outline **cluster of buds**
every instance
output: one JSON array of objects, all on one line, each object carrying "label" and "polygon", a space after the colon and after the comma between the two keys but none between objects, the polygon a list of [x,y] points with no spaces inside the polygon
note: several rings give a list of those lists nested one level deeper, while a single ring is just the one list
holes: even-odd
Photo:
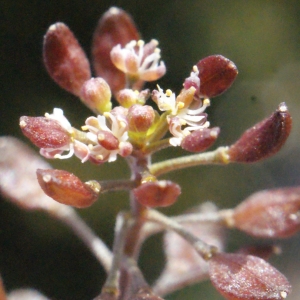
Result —
[{"label": "cluster of buds", "polygon": [[[70,29],[64,23],[57,23],[49,27],[44,39],[43,58],[48,73],[59,86],[78,97],[95,115],[89,116],[79,130],[72,126],[61,109],[57,108],[43,117],[20,117],[20,126],[23,132],[40,150],[40,154],[46,158],[67,159],[74,155],[83,163],[88,162],[99,165],[116,161],[118,156],[125,157],[132,172],[130,180],[101,181],[91,180],[84,183],[76,176],[63,170],[37,169],[38,183],[45,193],[59,203],[80,208],[91,206],[102,192],[119,189],[128,189],[131,194],[130,211],[127,215],[121,214],[118,218],[112,259],[107,280],[100,295],[95,299],[162,299],[157,294],[161,296],[190,283],[195,279],[199,281],[208,276],[219,292],[227,299],[237,300],[250,299],[273,300],[286,298],[291,288],[286,278],[259,256],[257,248],[234,254],[223,253],[223,236],[220,232],[220,227],[236,228],[258,237],[278,238],[292,235],[300,230],[300,188],[290,188],[256,193],[233,210],[209,212],[207,216],[202,212],[195,214],[191,213],[175,218],[169,218],[152,209],[172,205],[181,193],[180,185],[168,180],[159,180],[158,176],[173,170],[204,164],[252,163],[266,158],[278,152],[290,134],[292,121],[285,103],[280,103],[276,111],[270,116],[249,129],[231,146],[223,146],[209,152],[203,152],[213,145],[220,133],[220,127],[210,127],[206,108],[211,105],[211,99],[221,94],[231,86],[238,73],[235,63],[220,55],[213,55],[202,59],[194,65],[178,93],[159,87],[151,91],[144,88],[146,82],[158,80],[167,72],[156,40],[145,43],[141,38],[130,16],[121,9],[112,8],[100,19],[93,38],[92,52],[95,77],[91,75],[90,63]],[[177,241],[179,252],[166,247],[165,251],[168,262],[159,282],[151,289],[142,276],[136,262],[136,254],[141,243],[140,238],[165,229],[171,230],[189,244],[183,246],[182,241]],[[194,154],[151,164],[151,154],[169,147],[179,147]],[[201,229],[206,219],[216,227],[207,227],[205,231],[211,233],[210,237],[197,236],[201,230],[194,231],[193,218],[200,218]],[[193,274],[194,278],[182,276],[177,263],[183,261],[184,272]],[[133,282],[122,283],[127,273],[131,276]],[[174,243],[174,237],[166,234],[166,243]],[[113,108],[112,97],[119,103]],[[185,227],[184,222],[192,223]]]}]

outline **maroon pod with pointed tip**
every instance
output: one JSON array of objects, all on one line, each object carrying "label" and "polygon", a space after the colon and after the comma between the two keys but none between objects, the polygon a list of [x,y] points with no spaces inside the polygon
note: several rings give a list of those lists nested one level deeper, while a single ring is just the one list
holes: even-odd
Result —
[{"label": "maroon pod with pointed tip", "polygon": [[291,291],[291,286],[285,276],[261,258],[249,255],[218,253],[209,262],[209,275],[212,282],[216,289],[228,300],[253,300],[257,299],[264,300],[281,300],[286,298]]},{"label": "maroon pod with pointed tip", "polygon": [[300,187],[293,187],[289,188],[285,188],[261,191],[255,193],[249,197],[234,209],[233,218],[233,225],[237,228],[248,233],[256,237],[269,238],[282,238],[291,236],[300,230]]},{"label": "maroon pod with pointed tip", "polygon": [[47,195],[55,200],[60,203],[73,206],[79,208],[83,208],[87,207],[91,205],[97,200],[100,190],[100,185],[92,189],[90,185],[84,183],[77,177],[73,174],[63,170],[51,169],[42,170],[38,168],[37,173],[38,182],[43,190]]},{"label": "maroon pod with pointed tip", "polygon": [[80,96],[80,90],[84,82],[91,77],[90,67],[89,62],[83,50],[72,32],[64,23],[59,22],[50,26],[45,36],[44,37],[43,52],[44,63],[49,74],[56,83],[66,90],[77,96]]},{"label": "maroon pod with pointed tip", "polygon": [[215,97],[221,94],[227,90],[232,84],[236,77],[238,73],[237,68],[233,62],[221,55],[212,55],[201,60],[196,64],[199,70],[200,86],[200,96],[207,98]]},{"label": "maroon pod with pointed tip", "polygon": [[165,180],[149,182],[142,184],[138,187],[133,190],[134,196],[139,202],[145,206],[150,207],[164,207],[172,205],[176,201],[178,197],[181,193],[181,189],[179,185],[176,184],[171,181]]},{"label": "maroon pod with pointed tip", "polygon": [[291,131],[292,125],[292,119],[285,103],[281,103],[276,111],[269,117],[258,123],[244,132],[242,136],[228,149],[229,161],[236,162],[252,163],[264,159],[273,155],[279,151],[286,141]]},{"label": "maroon pod with pointed tip", "polygon": [[139,40],[140,36],[132,19],[126,12],[119,8],[115,7],[111,7],[100,19],[94,33],[93,39],[92,52],[94,68],[97,76],[104,78],[109,85],[113,93],[115,93],[125,87],[125,74],[116,68],[113,64],[110,57],[110,53],[113,47],[119,44],[123,47],[132,40]]},{"label": "maroon pod with pointed tip", "polygon": [[40,148],[50,148],[57,149],[70,144],[71,140],[71,134],[60,125],[58,121],[49,118],[43,117],[32,117],[24,116],[20,118],[20,127],[24,135],[31,140],[31,142]]}]

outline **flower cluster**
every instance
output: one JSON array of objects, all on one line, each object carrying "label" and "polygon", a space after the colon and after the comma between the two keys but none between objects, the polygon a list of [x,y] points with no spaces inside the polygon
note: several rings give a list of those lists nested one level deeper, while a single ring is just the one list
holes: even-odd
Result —
[{"label": "flower cluster", "polygon": [[[152,208],[172,205],[181,194],[181,186],[169,180],[159,180],[158,176],[173,170],[204,164],[252,163],[268,157],[278,152],[290,134],[292,122],[285,103],[280,103],[275,113],[248,129],[232,146],[223,146],[209,152],[203,152],[213,145],[221,131],[219,127],[210,127],[206,110],[213,103],[212,98],[220,95],[232,85],[238,73],[235,63],[220,55],[213,55],[202,59],[192,66],[190,74],[185,80],[177,93],[159,86],[151,91],[143,87],[147,82],[159,80],[167,72],[156,40],[145,43],[140,37],[131,17],[119,8],[112,8],[100,19],[94,35],[92,50],[95,73],[92,77],[88,59],[70,29],[64,23],[57,23],[49,27],[44,39],[43,58],[48,73],[62,88],[78,97],[95,114],[88,117],[81,128],[72,127],[61,109],[55,107],[52,114],[46,113],[44,117],[20,117],[20,126],[23,132],[40,150],[40,154],[47,158],[67,159],[74,155],[84,163],[88,161],[98,165],[116,160],[118,155],[126,158],[131,171],[130,180],[100,181],[91,180],[85,183],[74,175],[62,170],[38,169],[37,174],[39,184],[45,193],[59,203],[80,208],[91,206],[102,192],[120,189],[129,190],[131,195],[130,212],[120,214],[117,219],[115,240],[112,254],[107,250],[105,258],[100,255],[100,261],[108,272],[107,280],[98,299],[139,299],[160,300],[155,294],[163,295],[180,287],[209,276],[213,284],[224,297],[237,300],[250,299],[270,300],[286,298],[291,288],[286,278],[261,258],[251,255],[257,252],[257,248],[246,249],[243,254],[227,254],[218,251],[224,248],[222,226],[239,229],[253,236],[279,238],[289,236],[299,231],[300,227],[299,209],[300,205],[300,188],[275,190],[254,194],[233,210],[218,211],[214,206],[210,211],[209,218],[203,211],[184,215],[180,218],[168,218]],[[179,245],[176,251],[167,246],[165,252],[168,257],[166,267],[153,289],[146,283],[137,265],[136,255],[143,239],[162,230],[173,230],[172,234],[166,234],[166,244],[175,241]],[[185,151],[198,153],[151,164],[151,154],[167,147],[180,147]],[[201,220],[201,227],[191,225],[197,217]],[[112,97],[116,99],[118,105],[113,107]],[[189,220],[189,226],[184,226],[185,220]],[[121,282],[127,276],[131,281]],[[177,240],[178,236],[183,238],[184,242]],[[183,277],[180,268],[186,273]]]}]

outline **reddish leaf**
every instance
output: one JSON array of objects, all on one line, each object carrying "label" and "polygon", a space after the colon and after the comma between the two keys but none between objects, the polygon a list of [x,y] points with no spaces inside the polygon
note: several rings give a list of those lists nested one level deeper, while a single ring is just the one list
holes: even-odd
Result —
[{"label": "reddish leaf", "polygon": [[83,83],[91,77],[89,62],[84,52],[70,29],[63,23],[56,23],[50,26],[44,38],[43,53],[44,63],[49,74],[55,82],[59,84],[61,87],[79,97],[81,86],[82,88]]},{"label": "reddish leaf", "polygon": [[139,40],[140,38],[132,18],[123,10],[112,6],[100,19],[94,34],[92,50],[93,61],[96,75],[105,79],[114,93],[125,87],[125,74],[117,69],[113,64],[110,57],[110,53],[113,47],[119,44],[123,47],[132,40]]},{"label": "reddish leaf", "polygon": [[20,127],[24,135],[31,140],[31,142],[40,148],[51,148],[55,149],[60,148],[66,145],[70,144],[71,139],[71,135],[60,125],[58,121],[49,118],[43,117],[30,117],[24,116],[20,118]]},{"label": "reddish leaf", "polygon": [[242,202],[234,211],[233,216],[233,222],[235,227],[257,237],[277,238],[288,237],[294,234],[300,230],[300,187],[296,187],[294,188],[286,188],[262,191],[255,193]]},{"label": "reddish leaf", "polygon": [[100,186],[98,192],[92,189],[91,187],[84,183],[77,177],[75,175],[63,170],[59,170],[47,169],[48,170],[37,169],[37,175],[38,181],[41,187],[46,194],[52,198],[60,203],[76,207],[81,208],[87,207],[93,204],[97,200],[100,190]]},{"label": "reddish leaf", "polygon": [[285,299],[291,291],[291,287],[286,277],[268,263],[262,259],[251,255],[233,254],[220,253],[214,256],[209,262],[209,275],[212,282],[216,289],[228,300],[274,300]]},{"label": "reddish leaf", "polygon": [[245,132],[236,143],[229,148],[228,153],[232,162],[243,162],[248,163],[255,162],[273,155],[279,151],[286,141],[291,131],[292,125],[292,119],[286,107],[285,103],[281,103],[276,111],[271,116],[256,124]]},{"label": "reddish leaf", "polygon": [[221,55],[212,55],[201,60],[196,64],[199,70],[200,84],[200,96],[209,98],[217,96],[221,94],[229,88],[232,84],[236,77],[238,73],[237,68],[233,62],[226,58]]}]

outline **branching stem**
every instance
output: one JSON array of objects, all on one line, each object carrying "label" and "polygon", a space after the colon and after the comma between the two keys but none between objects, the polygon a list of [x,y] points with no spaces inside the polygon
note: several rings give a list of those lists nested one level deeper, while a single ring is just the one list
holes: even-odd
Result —
[{"label": "branching stem", "polygon": [[229,162],[227,152],[228,147],[220,147],[213,151],[204,153],[187,156],[176,158],[171,159],[156,163],[150,166],[150,171],[153,175],[158,176],[172,171],[181,169],[194,166],[212,164],[228,164]]},{"label": "branching stem", "polygon": [[214,246],[209,245],[188,231],[181,225],[175,221],[155,210],[148,210],[146,216],[147,220],[150,221],[161,224],[165,229],[171,230],[175,232],[185,239],[188,243],[189,242],[203,259],[207,260],[211,258],[213,254],[217,252],[217,248]]}]

